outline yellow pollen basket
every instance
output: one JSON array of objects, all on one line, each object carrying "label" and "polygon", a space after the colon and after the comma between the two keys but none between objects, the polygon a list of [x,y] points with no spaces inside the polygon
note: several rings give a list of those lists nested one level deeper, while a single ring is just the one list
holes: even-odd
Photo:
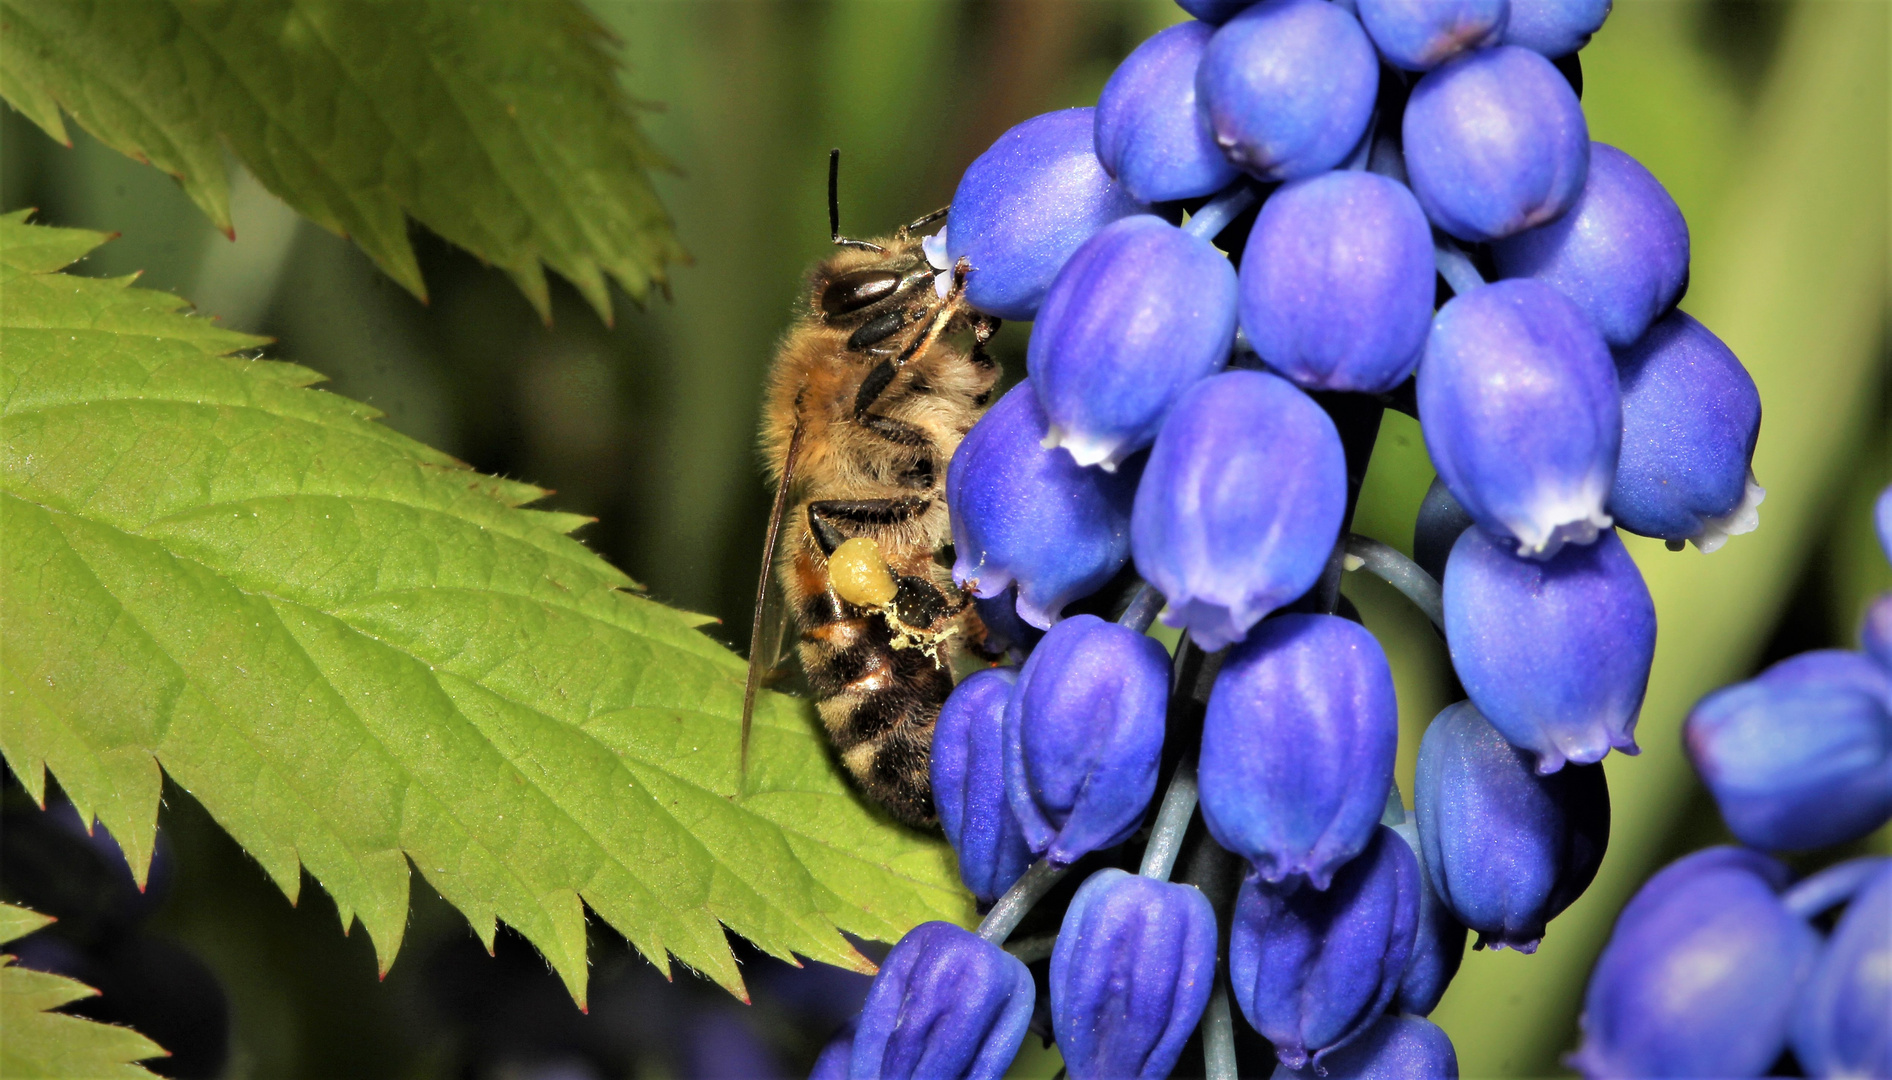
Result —
[{"label": "yellow pollen basket", "polygon": [[890,605],[896,594],[896,585],[891,571],[875,540],[864,537],[857,537],[845,541],[835,549],[828,561],[829,577],[836,594],[842,599],[856,605],[879,608]]}]

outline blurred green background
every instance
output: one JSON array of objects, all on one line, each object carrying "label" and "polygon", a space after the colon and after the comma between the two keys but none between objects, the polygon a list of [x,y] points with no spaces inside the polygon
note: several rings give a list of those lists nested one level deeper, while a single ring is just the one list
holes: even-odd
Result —
[{"label": "blurred green background", "polygon": [[[142,275],[237,328],[275,336],[273,354],[326,372],[333,390],[381,407],[390,425],[487,470],[556,488],[551,505],[598,518],[581,536],[668,602],[722,618],[710,631],[742,649],[767,505],[754,445],[762,376],[806,265],[825,251],[824,167],[828,147],[843,147],[842,229],[869,236],[946,202],[962,167],[1009,125],[1049,109],[1090,103],[1117,61],[1149,33],[1182,17],[1168,0],[592,2],[622,41],[628,91],[653,105],[644,122],[679,169],[658,182],[694,264],[674,269],[671,293],[641,309],[619,296],[617,325],[607,328],[561,281],[548,328],[502,274],[428,236],[415,237],[433,302],[423,307],[345,241],[303,222],[244,175],[234,177],[236,242],[214,231],[169,178],[109,151],[79,132],[66,150],[9,110],[0,129],[0,205],[39,207],[41,221],[122,233],[78,272]],[[1692,225],[1694,270],[1685,306],[1736,349],[1759,383],[1766,414],[1754,469],[1769,492],[1758,531],[1709,556],[1632,542],[1660,611],[1658,662],[1639,732],[1642,756],[1608,759],[1616,821],[1600,879],[1552,928],[1538,955],[1472,953],[1435,1017],[1454,1038],[1466,1077],[1555,1075],[1574,1041],[1582,983],[1621,903],[1661,862],[1727,836],[1679,751],[1678,724],[1701,693],[1805,648],[1852,645],[1864,599],[1892,581],[1870,533],[1869,499],[1892,478],[1887,389],[1888,109],[1892,6],[1877,0],[1624,0],[1582,59],[1591,135],[1635,154],[1670,188]],[[364,935],[343,938],[329,901],[311,883],[298,910],[173,786],[161,821],[182,873],[157,927],[203,955],[231,993],[234,1076],[542,1075],[470,1064],[480,1034],[420,1015],[441,970],[428,956],[472,940],[458,916],[420,888],[405,952],[382,984]],[[1446,701],[1445,651],[1422,619],[1373,582],[1350,580],[1348,590],[1388,647],[1402,691],[1402,788],[1408,791],[1419,730]],[[1430,470],[1414,423],[1388,414],[1356,528],[1404,549]],[[776,1043],[782,1069],[804,1068],[824,1032],[795,1031],[780,1011],[731,1014]],[[631,1046],[612,1059],[638,1075],[690,1075],[699,1068]],[[594,935],[595,979],[640,965],[621,942]],[[1011,325],[996,340],[1011,377],[1022,373],[1027,326]],[[718,1011],[717,992],[686,977],[656,993]],[[556,997],[529,1005],[549,1027],[579,1022]],[[515,939],[490,964],[535,965]],[[1029,1053],[1018,1071],[1050,1075],[1053,1056]],[[1892,851],[1886,831],[1860,846]]]}]

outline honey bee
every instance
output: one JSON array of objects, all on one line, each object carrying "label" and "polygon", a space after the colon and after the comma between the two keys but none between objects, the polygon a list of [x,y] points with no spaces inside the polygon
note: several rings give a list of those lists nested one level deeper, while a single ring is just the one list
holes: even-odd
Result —
[{"label": "honey bee", "polygon": [[964,302],[965,264],[946,271],[931,263],[916,230],[946,213],[943,209],[874,241],[844,238],[838,230],[838,149],[829,160],[829,215],[834,252],[811,270],[801,304],[772,364],[761,435],[768,471],[776,487],[758,592],[742,724],[742,773],[746,778],[751,715],[757,689],[777,661],[784,605],[799,631],[799,655],[822,722],[843,763],[867,795],[901,821],[925,828],[936,824],[928,772],[934,723],[952,684],[952,664],[983,639],[983,628],[968,596],[952,582],[945,470],[957,445],[986,408],[1000,371],[984,347],[999,323]]}]

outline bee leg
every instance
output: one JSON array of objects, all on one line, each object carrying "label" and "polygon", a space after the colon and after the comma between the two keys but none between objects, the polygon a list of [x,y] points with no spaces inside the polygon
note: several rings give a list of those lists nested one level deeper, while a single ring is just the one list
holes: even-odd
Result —
[{"label": "bee leg", "polygon": [[822,500],[809,503],[807,513],[811,532],[824,555],[829,555],[846,540],[858,536],[872,536],[881,530],[902,524],[924,512],[931,505],[931,500],[923,498],[863,500]]}]

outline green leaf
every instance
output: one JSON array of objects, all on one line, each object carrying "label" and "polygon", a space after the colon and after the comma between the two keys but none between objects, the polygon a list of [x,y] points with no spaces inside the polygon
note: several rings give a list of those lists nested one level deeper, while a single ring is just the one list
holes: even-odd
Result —
[{"label": "green leaf", "polygon": [[[14,967],[12,956],[0,955],[0,1054],[0,1076],[21,1080],[36,1078],[72,1078],[76,1080],[110,1080],[153,1076],[133,1062],[169,1054],[154,1042],[132,1030],[50,1011],[98,993],[95,989],[65,977]],[[0,902],[0,943],[9,942],[55,921],[49,916]]]},{"label": "green leaf", "polygon": [[758,704],[747,795],[736,794],[742,662],[566,535],[582,518],[522,509],[540,490],[483,475],[375,423],[369,407],[306,387],[318,377],[303,367],[233,355],[260,342],[182,313],[176,296],[46,271],[100,237],[27,225],[15,214],[0,220],[0,432],[0,674],[6,685],[0,751],[37,798],[49,766],[84,818],[104,820],[142,878],[150,856],[162,768],[203,803],[293,899],[302,865],[370,932],[384,970],[396,954],[407,915],[409,859],[490,946],[498,918],[530,938],[584,1001],[586,904],[664,970],[667,952],[741,994],[723,924],[772,954],[872,969],[838,931],[890,941],[921,920],[973,917],[947,847],[864,808],[837,772],[806,702],[771,693]]},{"label": "green leaf", "polygon": [[607,322],[612,310],[606,275],[640,301],[683,254],[649,179],[649,169],[670,167],[640,132],[635,105],[618,86],[610,36],[573,0],[473,5],[443,0],[0,0],[0,94],[55,138],[67,142],[59,108],[113,148],[171,173],[219,228],[230,231],[226,146],[270,191],[327,229],[353,237],[384,271],[423,300],[426,290],[407,236],[407,216],[509,273],[544,318],[551,309],[542,263],[568,278]]}]

